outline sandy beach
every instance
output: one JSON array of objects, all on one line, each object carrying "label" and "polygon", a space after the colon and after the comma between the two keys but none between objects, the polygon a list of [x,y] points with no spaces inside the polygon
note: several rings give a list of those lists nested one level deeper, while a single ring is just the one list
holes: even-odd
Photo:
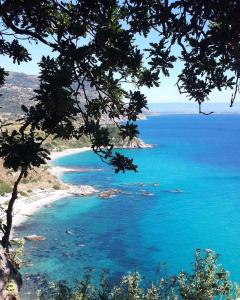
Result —
[{"label": "sandy beach", "polygon": [[[85,185],[77,186],[69,185],[65,184],[66,188],[58,190],[52,188],[50,189],[34,189],[31,194],[27,197],[22,196],[19,194],[18,198],[15,203],[14,210],[13,227],[17,227],[24,222],[36,212],[40,209],[51,204],[53,202],[68,196],[84,196],[91,195],[100,191],[91,186]],[[49,171],[54,175],[58,177],[61,182],[59,177],[66,172],[81,172],[102,171],[102,169],[76,168],[65,168],[67,167],[53,166],[50,162],[50,167]],[[62,150],[63,151],[52,152],[50,156],[52,161],[62,157],[79,153],[92,150],[90,147],[83,147],[81,148],[73,148]],[[0,196],[0,204],[5,210],[9,199],[12,195],[8,194],[4,196]],[[5,215],[2,209],[2,214],[0,211],[0,217],[5,218]]]},{"label": "sandy beach", "polygon": [[[38,189],[33,190],[33,191],[29,197],[24,197],[19,194],[18,198],[15,203],[13,221],[13,227],[17,227],[24,222],[41,208],[49,206],[53,202],[66,197],[75,195],[79,196],[90,195],[99,191],[90,186],[72,186],[68,185],[66,189],[57,190],[53,189],[44,189],[46,190]],[[66,156],[87,151],[92,149],[89,147],[84,147],[82,148],[78,148],[68,149],[61,151],[51,153],[51,160],[53,160]],[[82,169],[71,169],[59,167],[54,167],[52,166],[50,170],[55,176],[59,176],[66,172],[73,172],[71,171],[80,172],[86,172],[90,170]],[[5,208],[9,199],[11,195],[9,194],[4,196],[0,196],[0,205]],[[4,213],[1,213],[2,217],[4,217]]]},{"label": "sandy beach", "polygon": [[47,207],[49,205],[53,202],[62,198],[73,195],[67,190],[34,190],[33,195],[29,197],[25,197],[19,196],[15,204],[14,210],[13,225],[14,227],[18,226],[23,223],[37,211],[45,206]]},{"label": "sandy beach", "polygon": [[74,148],[62,150],[63,151],[52,152],[50,156],[51,158],[51,160],[53,160],[66,156],[75,154],[91,150],[91,148],[89,147],[84,147],[80,148]]}]

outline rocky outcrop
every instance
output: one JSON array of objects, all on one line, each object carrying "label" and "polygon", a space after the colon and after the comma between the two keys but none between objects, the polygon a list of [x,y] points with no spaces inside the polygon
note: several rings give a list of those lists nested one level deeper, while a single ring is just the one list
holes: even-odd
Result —
[{"label": "rocky outcrop", "polygon": [[153,148],[153,145],[145,143],[142,139],[138,138],[133,138],[131,141],[125,142],[121,145],[121,148],[134,149]]},{"label": "rocky outcrop", "polygon": [[143,113],[139,113],[137,117],[138,120],[147,120],[147,116]]},{"label": "rocky outcrop", "polygon": [[99,193],[98,197],[104,199],[109,199],[115,197],[116,195],[121,193],[121,191],[117,189],[112,189],[114,188],[103,191]]},{"label": "rocky outcrop", "polygon": [[20,300],[19,293],[19,291],[22,285],[22,279],[20,274],[18,271],[7,258],[2,249],[0,249],[0,299],[3,300]]},{"label": "rocky outcrop", "polygon": [[42,241],[46,239],[44,236],[40,236],[33,234],[35,235],[29,235],[24,237],[25,240],[30,241]]},{"label": "rocky outcrop", "polygon": [[70,188],[69,193],[77,196],[86,196],[94,194],[98,192],[99,191],[91,186],[87,185],[80,185],[78,186],[70,186]]}]

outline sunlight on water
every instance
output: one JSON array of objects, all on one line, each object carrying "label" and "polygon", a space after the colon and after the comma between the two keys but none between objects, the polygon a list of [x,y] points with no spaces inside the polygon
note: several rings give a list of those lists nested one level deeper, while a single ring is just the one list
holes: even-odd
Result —
[{"label": "sunlight on water", "polygon": [[[90,152],[83,153],[58,159],[55,164],[63,166],[83,166],[104,169],[100,171],[85,173],[68,173],[63,176],[64,181],[74,184],[88,184],[101,188],[116,187],[125,192],[111,199],[102,200],[95,196],[82,198],[74,197],[63,199],[42,210],[18,229],[19,235],[32,234],[40,234],[46,236],[46,241],[26,244],[27,258],[31,259],[33,266],[23,271],[31,274],[42,273],[46,274],[52,279],[75,279],[81,276],[86,267],[93,267],[97,269],[106,268],[110,269],[115,279],[124,272],[138,270],[150,278],[154,278],[159,263],[167,262],[170,275],[183,269],[189,269],[193,258],[194,248],[210,248],[220,254],[220,261],[231,274],[233,281],[240,277],[240,157],[239,153],[240,143],[238,136],[240,128],[240,116],[184,116],[169,116],[153,117],[146,121],[140,121],[141,136],[146,142],[154,144],[154,149],[124,150],[124,153],[134,158],[139,167],[139,173],[114,174],[111,169],[101,163],[95,155]],[[65,234],[66,228],[72,231],[73,235]]]}]

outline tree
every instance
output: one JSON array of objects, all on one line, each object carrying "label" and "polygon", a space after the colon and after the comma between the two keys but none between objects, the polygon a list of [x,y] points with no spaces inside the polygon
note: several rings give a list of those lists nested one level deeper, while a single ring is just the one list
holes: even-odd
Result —
[{"label": "tree", "polygon": [[[63,139],[78,138],[85,134],[90,138],[93,150],[105,162],[113,166],[116,172],[128,170],[136,171],[137,167],[130,158],[114,151],[107,128],[101,126],[101,116],[106,115],[120,128],[122,137],[131,139],[139,133],[135,122],[139,113],[147,106],[146,97],[139,91],[142,86],[148,87],[159,86],[159,77],[169,75],[169,70],[177,59],[183,60],[184,68],[180,73],[177,82],[180,93],[184,93],[199,104],[199,112],[202,113],[201,104],[206,101],[213,89],[234,88],[231,104],[232,106],[239,88],[239,76],[240,72],[239,57],[239,19],[240,5],[239,1],[205,0],[126,0],[122,1],[110,0],[102,0],[90,1],[86,0],[66,1],[49,0],[45,1],[11,0],[1,0],[0,5],[1,28],[0,33],[0,54],[6,55],[12,58],[14,63],[30,62],[31,56],[27,49],[21,45],[21,38],[37,43],[45,43],[55,54],[55,58],[48,56],[41,59],[40,63],[41,71],[39,76],[40,85],[36,92],[31,108],[22,107],[24,115],[21,121],[20,131],[8,132],[4,125],[1,126],[1,136],[0,155],[4,160],[4,166],[20,173],[15,183],[7,211],[7,224],[2,226],[2,245],[9,252],[9,240],[12,224],[12,209],[17,196],[18,184],[31,168],[43,164],[48,158],[48,152],[44,147],[44,141],[50,135]],[[142,50],[136,43],[136,38],[139,34],[146,39],[146,49]],[[5,70],[0,68],[0,85],[4,84]],[[154,30],[158,35],[158,40],[154,41],[149,40],[149,36]],[[94,95],[88,95],[87,84],[94,90]],[[179,48],[179,54],[175,55],[174,46]],[[122,118],[127,121],[123,124],[117,122]],[[45,136],[39,135],[39,131],[43,132]]]},{"label": "tree", "polygon": [[[24,116],[20,130],[10,133],[2,127],[0,156],[4,158],[4,166],[19,172],[19,176],[15,184],[7,211],[7,224],[2,227],[3,235],[2,244],[9,252],[9,239],[12,223],[12,209],[17,196],[17,187],[21,179],[28,174],[28,170],[43,163],[48,157],[48,152],[43,146],[44,140],[50,135],[64,139],[79,138],[83,135],[89,136],[92,142],[92,148],[102,159],[115,167],[115,171],[137,170],[132,160],[118,153],[113,153],[108,134],[108,130],[100,125],[100,118],[105,114],[114,121],[122,116],[128,119],[126,125],[119,125],[123,137],[134,137],[137,133],[136,127],[132,122],[146,105],[146,98],[139,92],[126,91],[120,86],[130,78],[137,83],[139,77],[143,72],[141,53],[134,44],[134,35],[121,25],[123,18],[123,9],[114,1],[80,1],[74,4],[70,2],[64,4],[57,1],[2,1],[0,9],[2,20],[2,53],[13,57],[14,62],[29,61],[31,56],[26,49],[19,45],[18,41],[23,37],[36,42],[41,42],[47,45],[58,54],[57,58],[43,57],[40,63],[41,70],[39,89],[35,91],[36,95],[34,99],[35,103],[30,109],[23,107]],[[86,84],[90,84],[96,95],[90,99],[86,89]],[[9,43],[6,38],[10,35],[14,37],[13,41]],[[129,100],[128,106],[123,102],[122,97]],[[44,133],[44,137],[38,135],[39,130]],[[5,74],[2,69],[2,84]],[[143,81],[140,85],[144,85]]]}]

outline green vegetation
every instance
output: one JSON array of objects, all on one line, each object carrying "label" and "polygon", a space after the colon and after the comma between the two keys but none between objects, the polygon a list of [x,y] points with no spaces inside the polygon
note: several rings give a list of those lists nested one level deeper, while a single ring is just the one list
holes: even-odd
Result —
[{"label": "green vegetation", "polygon": [[[210,97],[212,90],[233,89],[231,107],[239,91],[240,63],[239,1],[173,0],[152,0],[110,1],[94,0],[59,1],[53,0],[35,1],[3,0],[0,3],[1,34],[0,53],[12,59],[14,63],[31,62],[31,56],[24,40],[33,43],[44,43],[49,49],[50,56],[43,56],[40,62],[39,87],[35,90],[31,107],[22,106],[23,115],[18,130],[8,131],[3,121],[0,125],[0,156],[3,161],[3,166],[17,174],[6,212],[7,223],[0,227],[2,235],[1,245],[9,254],[13,207],[18,195],[19,185],[23,179],[28,183],[27,175],[34,168],[40,168],[49,158],[49,149],[56,149],[59,145],[69,147],[69,140],[72,147],[89,144],[100,158],[114,168],[115,172],[131,170],[137,172],[137,167],[130,158],[115,152],[109,130],[101,122],[103,118],[117,123],[121,137],[132,139],[137,136],[138,130],[135,122],[139,113],[147,106],[147,100],[143,92],[146,88],[159,87],[159,79],[164,76],[169,76],[176,60],[181,61],[182,66],[179,70],[177,85],[180,93],[199,104],[199,113],[203,113],[200,106]],[[46,299],[111,299],[115,300],[122,299],[130,300],[141,299],[166,299],[207,300],[215,297],[231,299],[232,285],[225,271],[217,268],[215,255],[209,251],[202,260],[197,251],[193,274],[181,273],[176,277],[164,280],[145,289],[140,286],[140,277],[138,273],[123,277],[120,283],[114,288],[110,288],[104,279],[99,288],[91,285],[88,276],[73,291],[65,285],[59,285],[55,294]],[[0,87],[4,85],[7,72],[0,66]],[[2,181],[0,187],[2,194],[11,191],[9,186]],[[137,44],[139,35],[145,43]],[[117,122],[123,118],[127,121],[123,124]]]},{"label": "green vegetation", "polygon": [[[74,148],[89,147],[91,146],[91,142],[88,136],[87,135],[83,135],[78,139],[74,138],[68,139],[54,138],[51,136],[47,139],[44,145],[49,151],[59,151],[70,148]],[[119,128],[114,124],[110,125],[110,124],[107,125],[103,125],[103,128],[106,128],[109,134],[109,137],[110,143],[116,147],[120,147],[124,145],[126,141],[130,140],[127,138],[124,140],[121,134],[121,132]]]},{"label": "green vegetation", "polygon": [[60,189],[60,185],[56,184],[54,186],[53,184],[53,189],[58,190]]},{"label": "green vegetation", "polygon": [[28,195],[26,192],[22,191],[20,191],[19,194],[24,197],[27,197]]},{"label": "green vegetation", "polygon": [[[39,86],[31,97],[31,106],[21,105],[23,115],[18,130],[8,131],[2,119],[0,123],[0,156],[3,160],[4,167],[19,173],[13,185],[13,193],[6,211],[7,223],[2,232],[2,246],[8,250],[10,246],[9,239],[12,226],[12,213],[20,182],[27,176],[32,168],[38,168],[49,159],[49,148],[58,146],[58,139],[62,141],[76,140],[81,144],[89,143],[96,154],[105,162],[111,165],[115,172],[138,171],[132,159],[114,150],[108,128],[102,125],[104,120],[110,121],[116,124],[122,138],[134,139],[139,133],[136,123],[137,117],[147,106],[147,100],[143,92],[146,88],[159,87],[161,76],[169,76],[176,60],[181,61],[183,67],[179,69],[177,84],[179,91],[199,104],[199,113],[203,113],[200,105],[208,99],[214,89],[234,88],[231,104],[232,106],[239,89],[240,67],[238,63],[240,54],[239,45],[240,35],[236,12],[239,12],[239,2],[234,0],[224,1],[189,0],[169,1],[150,0],[112,1],[95,0],[57,1],[53,0],[37,1],[2,0],[0,4],[0,18],[3,30],[0,30],[1,40],[0,53],[12,59],[13,63],[31,63],[31,54],[23,39],[32,43],[42,43],[48,47],[50,55],[41,57],[39,64]],[[4,85],[8,74],[5,69],[0,67],[0,87]],[[144,47],[136,42],[139,36],[143,39]],[[53,137],[48,147],[44,146],[49,136]],[[20,75],[17,82],[26,87]],[[32,78],[34,87],[37,78]],[[154,33],[155,41],[151,42]],[[124,123],[119,122],[124,119]]]},{"label": "green vegetation", "polygon": [[91,144],[89,138],[86,136],[82,136],[82,137],[78,139],[73,139],[75,138],[64,140],[66,139],[55,138],[49,137],[44,144],[46,148],[50,151],[59,151],[70,148],[76,148],[87,147],[91,146]]},{"label": "green vegetation", "polygon": [[[77,139],[73,137],[68,139],[58,138],[51,135],[44,141],[44,147],[49,151],[60,151],[65,149],[74,148],[89,147],[91,146],[91,142],[89,137],[85,134],[83,135]],[[125,141],[121,135],[121,131],[120,130],[116,124],[104,124],[106,125],[102,125],[104,129],[105,127],[109,133],[109,137],[110,141],[115,147],[123,145]],[[20,128],[19,124],[18,124],[14,122],[7,126],[6,127],[10,133],[11,132],[15,130],[18,131]],[[43,170],[47,170],[49,168],[47,165],[43,165]],[[43,132],[39,131],[38,133],[40,136],[44,136]],[[22,182],[28,182],[28,179],[24,178]],[[11,169],[6,172],[11,173]]]},{"label": "green vegetation", "polygon": [[2,196],[6,193],[11,193],[12,191],[12,187],[7,183],[0,179],[0,195]]},{"label": "green vegetation", "polygon": [[181,272],[176,276],[168,278],[159,278],[156,282],[149,285],[142,283],[140,274],[137,272],[123,276],[118,284],[111,284],[106,272],[103,272],[100,277],[100,281],[98,285],[94,284],[92,278],[92,274],[90,271],[86,273],[83,279],[73,288],[69,286],[66,282],[60,282],[56,284],[49,284],[41,293],[40,299],[45,300],[134,300],[202,300],[223,299],[232,300],[237,299],[240,295],[240,290],[238,286],[230,281],[228,272],[218,265],[218,256],[210,250],[207,250],[203,253],[198,249],[195,254],[195,259],[192,272]]}]

